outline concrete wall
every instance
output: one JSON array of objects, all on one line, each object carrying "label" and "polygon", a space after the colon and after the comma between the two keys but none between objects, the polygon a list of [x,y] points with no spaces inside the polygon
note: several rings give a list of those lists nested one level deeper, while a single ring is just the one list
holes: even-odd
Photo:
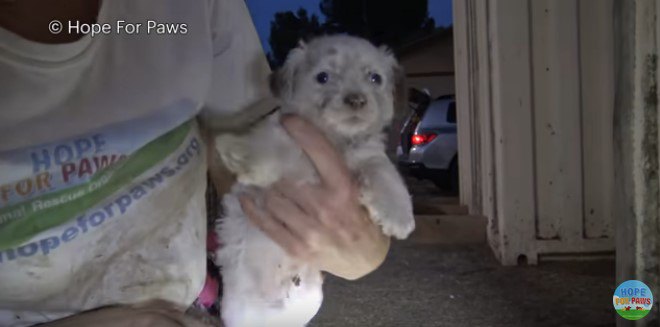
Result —
[{"label": "concrete wall", "polygon": [[643,319],[636,322],[627,321],[617,317],[617,326],[660,326],[660,311],[657,300],[660,295],[660,199],[659,162],[658,101],[658,78],[659,74],[658,59],[660,28],[660,4],[653,0],[616,0],[615,7],[616,28],[614,33],[616,40],[616,71],[617,75],[616,102],[614,115],[615,165],[617,195],[615,205],[616,213],[617,283],[632,279],[641,280],[649,286],[654,296],[654,311]]}]

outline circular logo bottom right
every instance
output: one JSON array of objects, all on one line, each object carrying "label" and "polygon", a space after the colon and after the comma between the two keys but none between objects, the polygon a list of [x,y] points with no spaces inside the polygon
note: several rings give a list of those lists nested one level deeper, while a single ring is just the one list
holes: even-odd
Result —
[{"label": "circular logo bottom right", "polygon": [[648,286],[642,282],[637,280],[629,280],[620,284],[615,291],[613,298],[613,305],[618,314],[625,319],[630,320],[638,320],[644,318],[651,310],[653,303],[653,296]]}]

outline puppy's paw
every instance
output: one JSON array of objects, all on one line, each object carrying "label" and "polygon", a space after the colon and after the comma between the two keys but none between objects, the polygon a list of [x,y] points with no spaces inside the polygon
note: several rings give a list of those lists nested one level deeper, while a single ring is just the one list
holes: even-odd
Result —
[{"label": "puppy's paw", "polygon": [[404,201],[375,201],[377,202],[363,201],[375,222],[380,225],[385,235],[392,236],[398,239],[406,239],[415,228],[415,222],[412,208],[412,204],[408,201],[402,200]]},{"label": "puppy's paw", "polygon": [[402,219],[396,222],[393,222],[387,219],[383,221],[382,226],[383,232],[385,235],[392,236],[398,239],[402,240],[407,238],[412,232],[415,228],[415,222],[413,217],[406,219]]},{"label": "puppy's paw", "polygon": [[226,134],[228,135],[221,135],[216,137],[215,142],[216,149],[225,165],[232,173],[236,174],[239,178],[243,175],[249,174],[249,166],[250,160],[249,151],[249,147],[244,140],[236,136]]}]

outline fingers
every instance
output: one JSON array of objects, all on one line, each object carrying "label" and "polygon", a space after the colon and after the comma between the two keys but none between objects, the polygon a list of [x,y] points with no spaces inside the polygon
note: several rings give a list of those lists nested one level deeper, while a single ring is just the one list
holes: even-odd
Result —
[{"label": "fingers", "polygon": [[303,258],[307,256],[307,248],[284,224],[263,211],[258,209],[256,205],[252,199],[246,196],[241,196],[239,200],[246,215],[250,221],[264,232],[270,238],[284,249],[288,254],[299,258]]},{"label": "fingers", "polygon": [[284,197],[289,199],[297,205],[306,213],[310,215],[316,214],[317,209],[319,206],[319,200],[318,202],[319,195],[316,188],[308,184],[301,184],[295,183],[287,179],[282,179],[273,185],[275,190],[283,195]]},{"label": "fingers", "polygon": [[308,122],[296,116],[289,115],[282,117],[282,124],[294,140],[303,150],[307,154],[314,164],[321,178],[324,185],[333,190],[345,190],[351,186],[351,177],[347,166],[346,166],[342,157],[324,135]]},{"label": "fingers", "polygon": [[274,188],[285,197],[302,209],[303,212],[307,214],[306,220],[310,220],[315,224],[320,224],[331,230],[340,230],[344,228],[343,223],[344,217],[338,217],[333,214],[337,209],[333,207],[335,203],[331,202],[329,192],[320,189],[316,186],[308,184],[298,184],[285,179],[275,183]]},{"label": "fingers", "polygon": [[[358,214],[354,215],[350,215],[350,217],[341,217],[344,219],[338,219],[332,222],[332,227],[336,234],[340,237],[345,240],[349,240],[350,242],[354,242],[358,240],[363,232],[370,228],[373,223],[366,212],[362,208],[357,208]],[[364,218],[366,214],[366,221]]]},{"label": "fingers", "polygon": [[308,243],[310,240],[310,235],[314,233],[315,228],[314,227],[313,220],[294,203],[290,200],[283,197],[275,191],[269,191],[266,197],[266,207],[271,215],[285,226],[291,233],[295,235],[297,239],[305,241],[306,245],[313,247],[313,245]]}]

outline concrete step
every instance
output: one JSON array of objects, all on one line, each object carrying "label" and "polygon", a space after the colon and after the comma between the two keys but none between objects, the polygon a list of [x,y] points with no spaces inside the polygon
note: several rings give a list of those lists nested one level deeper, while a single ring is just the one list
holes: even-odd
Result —
[{"label": "concrete step", "polygon": [[465,244],[486,243],[486,218],[482,216],[470,215],[415,215],[416,224],[416,228],[409,240],[416,243],[433,244]]},{"label": "concrete step", "polygon": [[468,208],[462,205],[449,203],[447,204],[443,203],[439,203],[435,201],[418,201],[413,203],[414,209],[414,213],[417,215],[468,215]]},{"label": "concrete step", "polygon": [[459,198],[452,196],[443,196],[432,194],[425,194],[413,194],[412,199],[413,203],[430,202],[441,204],[460,204]]}]

